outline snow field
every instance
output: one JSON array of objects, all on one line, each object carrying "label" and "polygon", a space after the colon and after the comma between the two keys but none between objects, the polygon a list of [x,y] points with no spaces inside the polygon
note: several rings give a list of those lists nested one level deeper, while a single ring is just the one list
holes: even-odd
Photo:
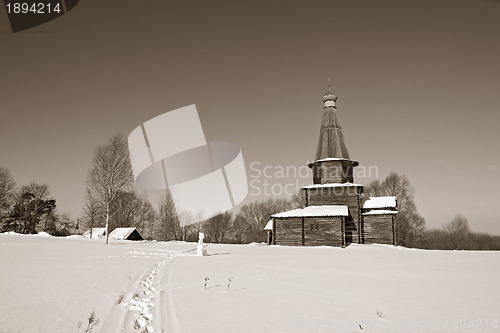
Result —
[{"label": "snow field", "polygon": [[[417,332],[451,332],[461,321],[460,332],[494,332],[499,319],[500,289],[496,284],[500,279],[500,252],[423,251],[380,245],[353,245],[347,248],[215,245],[208,246],[209,257],[178,260],[173,270],[170,285],[160,287],[171,288],[180,332]],[[203,288],[205,276],[210,278],[207,289]],[[228,277],[233,277],[230,288],[226,291]]]},{"label": "snow field", "polygon": [[119,241],[110,240],[110,244],[106,245],[103,240],[72,236],[64,238],[0,234],[0,294],[3,299],[0,303],[0,333],[58,333],[76,332],[78,321],[85,323],[91,311],[95,311],[96,316],[101,320],[94,333],[99,332],[109,319],[112,309],[123,296],[135,290],[144,276],[159,260],[173,251],[180,251],[193,248],[193,244],[181,243],[174,244]]},{"label": "snow field", "polygon": [[260,244],[240,245],[208,245],[206,258],[184,254],[197,248],[195,243],[173,242],[141,242],[113,241],[107,246],[100,240],[77,237],[58,238],[0,234],[0,295],[0,333],[75,332],[79,321],[85,322],[92,310],[101,321],[93,332],[149,333],[154,332],[379,332],[499,332],[500,287],[500,252],[458,251],[426,251],[379,245],[351,245],[346,248],[265,246]]}]

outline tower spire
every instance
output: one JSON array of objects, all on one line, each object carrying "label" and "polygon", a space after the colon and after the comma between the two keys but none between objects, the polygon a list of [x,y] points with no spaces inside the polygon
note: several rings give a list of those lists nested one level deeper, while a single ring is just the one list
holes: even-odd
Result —
[{"label": "tower spire", "polygon": [[320,136],[316,154],[316,160],[319,160],[327,158],[337,158],[350,159],[344,140],[340,124],[337,116],[335,103],[338,97],[330,90],[330,79],[329,81],[329,91],[323,96],[324,110],[323,118],[320,130]]}]

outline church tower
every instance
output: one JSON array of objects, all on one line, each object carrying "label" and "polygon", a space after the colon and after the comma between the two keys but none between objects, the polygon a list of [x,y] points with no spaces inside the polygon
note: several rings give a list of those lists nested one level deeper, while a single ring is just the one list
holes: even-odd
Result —
[{"label": "church tower", "polygon": [[354,182],[353,169],[359,163],[351,160],[346,146],[344,140],[340,123],[338,119],[336,106],[337,96],[331,92],[330,87],[328,91],[323,97],[324,107],[322,122],[320,129],[319,141],[316,152],[316,161],[308,165],[313,171],[313,184],[341,183]]},{"label": "church tower", "polygon": [[351,160],[345,143],[340,123],[338,117],[336,104],[337,100],[337,96],[329,88],[323,97],[323,114],[315,162],[308,164],[313,172],[313,185],[303,187],[306,199],[306,206],[329,205],[346,205],[349,211],[349,215],[346,219],[345,224],[345,237],[346,243],[354,242],[361,243],[361,195],[363,192],[363,185],[354,184],[354,168],[360,164],[356,161]]},{"label": "church tower", "polygon": [[307,165],[313,170],[313,184],[302,188],[305,199],[305,207],[274,214],[266,227],[270,234],[271,243],[281,245],[297,245],[316,246],[320,245],[337,246],[347,246],[352,243],[371,243],[396,244],[395,233],[395,216],[397,212],[397,203],[395,197],[372,197],[362,203],[363,186],[354,183],[354,169],[359,163],[351,159],[346,146],[337,113],[336,101],[338,97],[331,91],[330,86],[327,92],[323,97],[323,115],[315,161]]}]

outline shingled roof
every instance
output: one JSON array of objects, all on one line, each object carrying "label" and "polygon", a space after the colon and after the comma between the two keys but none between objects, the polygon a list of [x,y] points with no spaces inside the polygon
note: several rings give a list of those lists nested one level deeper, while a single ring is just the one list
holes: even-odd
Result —
[{"label": "shingled roof", "polygon": [[337,110],[335,104],[337,98],[330,90],[323,96],[324,110],[319,139],[316,155],[316,160],[321,160],[327,158],[341,158],[350,160],[349,154],[345,144],[340,124],[337,115]]}]

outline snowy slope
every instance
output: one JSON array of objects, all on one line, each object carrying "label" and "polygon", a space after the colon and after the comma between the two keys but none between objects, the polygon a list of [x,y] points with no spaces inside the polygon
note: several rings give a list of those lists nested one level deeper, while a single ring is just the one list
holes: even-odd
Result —
[{"label": "snowy slope", "polygon": [[[136,320],[153,317],[147,325],[156,332],[228,332],[498,332],[500,301],[500,252],[468,252],[412,250],[381,245],[352,245],[345,249],[324,247],[289,247],[254,245],[209,245],[207,258],[180,252],[196,248],[194,243],[164,243],[113,241],[107,247],[102,241],[76,237],[60,238],[0,234],[0,294],[3,298],[0,304],[0,332],[76,332],[77,322],[86,320],[92,309],[101,321],[94,332],[142,332],[146,326],[134,330]],[[134,309],[147,307],[147,314],[141,317]]]}]

